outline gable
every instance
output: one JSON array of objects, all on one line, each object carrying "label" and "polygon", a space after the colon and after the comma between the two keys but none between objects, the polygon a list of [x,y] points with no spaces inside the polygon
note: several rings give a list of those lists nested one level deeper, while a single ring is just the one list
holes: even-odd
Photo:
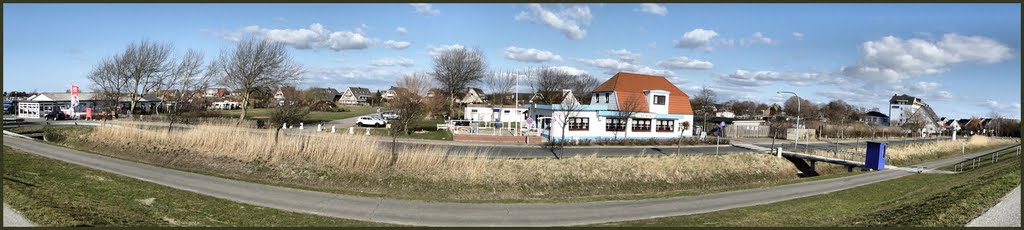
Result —
[{"label": "gable", "polygon": [[614,92],[618,95],[616,99],[620,105],[624,103],[628,97],[639,95],[643,99],[644,103],[641,107],[643,112],[648,112],[647,103],[647,99],[643,93],[644,90],[663,90],[669,92],[669,114],[693,114],[691,106],[689,102],[689,96],[673,84],[665,77],[659,76],[619,72],[611,78],[594,89],[593,92]]}]

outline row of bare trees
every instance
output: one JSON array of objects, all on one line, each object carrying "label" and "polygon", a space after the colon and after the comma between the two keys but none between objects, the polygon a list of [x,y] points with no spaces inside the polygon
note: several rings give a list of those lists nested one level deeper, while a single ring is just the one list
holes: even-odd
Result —
[{"label": "row of bare trees", "polygon": [[172,56],[174,44],[143,40],[129,44],[123,52],[105,58],[95,65],[88,77],[94,88],[104,100],[116,105],[123,99],[127,99],[129,106],[128,110],[130,114],[136,113],[137,103],[146,95],[161,93],[159,97],[167,109],[169,119],[173,122],[174,117],[182,112],[204,107],[193,102],[204,89],[215,83],[224,85],[239,93],[242,100],[240,120],[245,118],[251,97],[269,89],[301,81],[303,70],[302,66],[294,62],[283,44],[249,37],[239,42],[231,49],[222,51],[217,59],[208,64],[204,62],[204,53],[189,48],[180,58]]}]

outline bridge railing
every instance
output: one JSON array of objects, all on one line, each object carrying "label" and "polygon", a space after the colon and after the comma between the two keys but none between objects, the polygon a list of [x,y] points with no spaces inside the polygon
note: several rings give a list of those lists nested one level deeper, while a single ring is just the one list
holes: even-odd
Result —
[{"label": "bridge railing", "polygon": [[[1015,145],[1007,147],[982,155],[966,159],[958,163],[954,164],[954,171],[959,172],[970,170],[983,166],[987,164],[993,164],[998,162],[999,158],[1008,155],[1014,154],[1019,157],[1021,153],[1021,145]],[[1005,150],[1016,149],[1015,151],[1007,151]]]}]

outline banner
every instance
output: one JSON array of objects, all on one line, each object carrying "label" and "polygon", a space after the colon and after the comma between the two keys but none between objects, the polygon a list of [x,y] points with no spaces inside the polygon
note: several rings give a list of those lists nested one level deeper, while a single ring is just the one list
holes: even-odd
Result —
[{"label": "banner", "polygon": [[72,111],[75,111],[75,109],[73,109],[79,105],[79,96],[78,98],[79,91],[79,87],[76,85],[71,85],[71,107]]}]

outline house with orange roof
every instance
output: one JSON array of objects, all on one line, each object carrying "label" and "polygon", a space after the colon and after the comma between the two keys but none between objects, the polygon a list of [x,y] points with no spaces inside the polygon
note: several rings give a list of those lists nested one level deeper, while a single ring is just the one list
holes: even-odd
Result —
[{"label": "house with orange roof", "polygon": [[[529,116],[538,122],[533,126],[539,129],[541,136],[548,138],[562,138],[562,120],[568,124],[564,135],[567,140],[580,139],[617,139],[628,138],[632,139],[689,137],[693,135],[693,112],[689,100],[689,96],[663,76],[619,72],[592,91],[590,104],[583,105],[567,96],[560,104],[538,104],[530,105]],[[564,92],[563,95],[572,95],[572,92]]]}]

